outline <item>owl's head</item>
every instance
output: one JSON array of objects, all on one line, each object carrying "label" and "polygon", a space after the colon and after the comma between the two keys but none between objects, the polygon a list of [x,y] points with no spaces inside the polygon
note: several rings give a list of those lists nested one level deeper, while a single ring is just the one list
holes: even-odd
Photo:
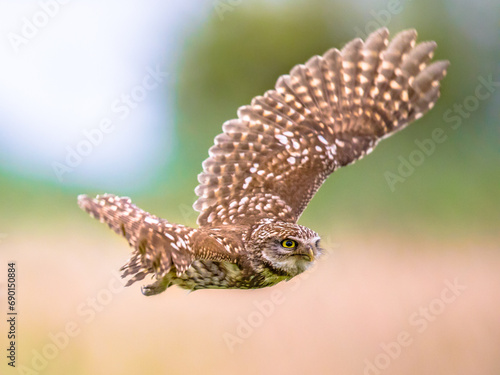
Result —
[{"label": "owl's head", "polygon": [[273,268],[281,271],[292,277],[304,272],[312,263],[321,254],[322,250],[319,246],[320,238],[317,233],[306,227],[292,223],[270,221],[262,223],[255,228],[251,234],[250,239],[254,249],[261,254],[263,262]]}]

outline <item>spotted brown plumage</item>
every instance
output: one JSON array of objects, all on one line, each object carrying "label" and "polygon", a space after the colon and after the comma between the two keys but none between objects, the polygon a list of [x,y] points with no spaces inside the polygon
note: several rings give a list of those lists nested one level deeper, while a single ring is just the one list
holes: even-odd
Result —
[{"label": "spotted brown plumage", "polygon": [[[314,231],[296,224],[301,214],[326,178],[338,168],[352,163],[372,151],[380,140],[400,130],[432,108],[439,95],[440,81],[446,73],[447,61],[429,63],[436,45],[433,41],[416,44],[416,31],[410,30],[399,33],[388,43],[388,29],[380,29],[369,36],[365,42],[358,38],[350,42],[341,50],[332,49],[293,68],[290,73],[279,78],[274,89],[253,99],[250,105],[239,108],[238,117],[223,124],[223,133],[215,137],[215,145],[209,149],[209,158],[203,162],[203,172],[198,176],[199,184],[195,191],[199,198],[193,206],[199,213],[197,229],[167,222],[132,205],[129,199],[106,194],[93,199],[81,195],[78,202],[82,208],[126,238],[135,250],[129,261],[122,269],[124,277],[130,276],[129,285],[151,273],[157,281],[143,289],[146,295],[156,294],[174,284],[192,290],[206,288],[259,288],[289,279],[304,271],[321,252],[318,235]],[[287,249],[283,243],[295,244]]]}]

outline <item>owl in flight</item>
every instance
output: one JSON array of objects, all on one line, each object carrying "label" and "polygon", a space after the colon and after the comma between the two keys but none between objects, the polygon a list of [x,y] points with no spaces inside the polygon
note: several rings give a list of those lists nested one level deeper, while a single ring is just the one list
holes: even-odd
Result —
[{"label": "owl in flight", "polygon": [[134,249],[131,257],[121,270],[129,285],[151,274],[156,280],[142,290],[145,295],[154,295],[162,292],[172,285],[191,290],[211,288],[230,288],[249,289],[266,287],[290,279],[306,270],[321,253],[320,238],[316,232],[297,223],[301,214],[326,178],[337,169],[352,163],[371,152],[380,140],[400,130],[432,108],[439,95],[440,80],[444,77],[449,63],[445,60],[429,64],[436,42],[416,43],[416,30],[402,31],[388,43],[388,29],[374,31],[365,41],[354,39],[341,50],[330,49],[322,56],[314,56],[303,65],[296,65],[290,73],[279,78],[274,89],[254,98],[250,105],[239,108],[238,118],[223,123],[223,133],[215,137],[215,145],[209,149],[209,158],[203,162],[203,172],[198,176],[199,184],[195,191],[199,197],[193,208],[200,212],[196,228],[175,224],[144,211],[132,204],[129,198],[106,194],[93,199],[83,195],[77,198],[81,208],[125,238]]}]

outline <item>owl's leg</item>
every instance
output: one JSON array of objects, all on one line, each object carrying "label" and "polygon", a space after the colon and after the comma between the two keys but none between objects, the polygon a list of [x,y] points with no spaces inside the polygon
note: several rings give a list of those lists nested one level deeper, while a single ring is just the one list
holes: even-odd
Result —
[{"label": "owl's leg", "polygon": [[142,286],[141,289],[142,294],[146,296],[150,296],[158,294],[164,292],[170,285],[171,287],[171,279],[168,275],[163,278],[159,280],[157,280],[153,283],[149,285],[145,286]]}]

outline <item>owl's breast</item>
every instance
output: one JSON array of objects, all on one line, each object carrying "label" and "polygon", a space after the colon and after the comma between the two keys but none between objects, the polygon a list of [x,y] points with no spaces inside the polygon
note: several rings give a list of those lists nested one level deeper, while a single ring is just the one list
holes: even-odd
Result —
[{"label": "owl's breast", "polygon": [[191,290],[206,289],[252,289],[261,288],[274,285],[279,282],[288,279],[288,277],[276,274],[265,268],[259,271],[249,273],[248,270],[244,270],[238,265],[234,263],[222,261],[198,260],[193,262],[190,268],[182,275],[173,279],[171,283],[180,287]]}]

